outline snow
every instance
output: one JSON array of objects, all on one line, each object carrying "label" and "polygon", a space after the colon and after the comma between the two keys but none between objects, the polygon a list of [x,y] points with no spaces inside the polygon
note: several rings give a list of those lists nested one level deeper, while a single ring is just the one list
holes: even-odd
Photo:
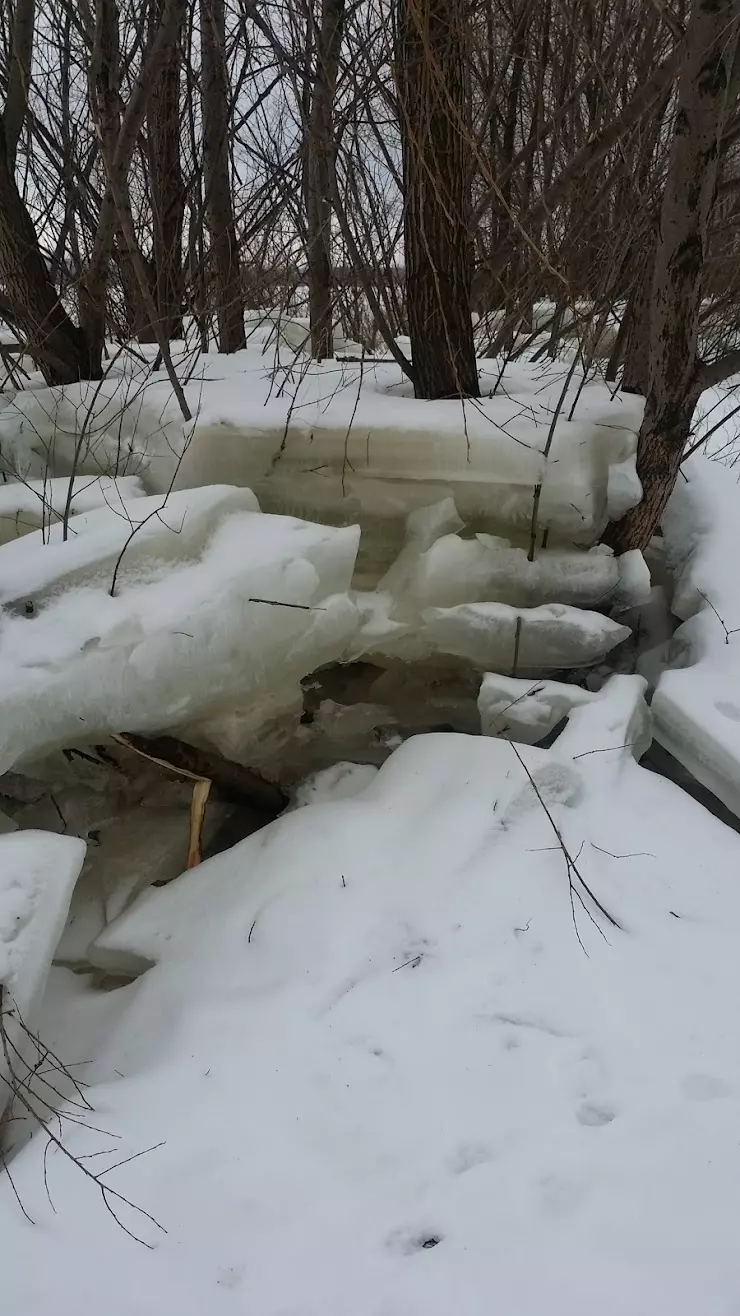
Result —
[{"label": "snow", "polygon": [[3,834],[0,838],[0,978],[5,992],[29,1024],[40,993],[43,989],[50,960],[65,922],[71,892],[82,866],[85,848],[83,842],[74,837],[61,837],[38,831],[29,830]]},{"label": "snow", "polygon": [[[736,655],[738,489],[729,469],[692,457],[666,514],[663,540],[619,558],[594,542],[604,521],[636,502],[635,439],[642,403],[590,381],[561,408],[548,460],[542,453],[566,377],[560,364],[514,363],[501,382],[487,361],[481,404],[416,403],[394,364],[367,361],[310,365],[300,354],[308,321],[261,311],[250,318],[247,352],[178,361],[195,421],[183,423],[148,347],[139,361],[121,352],[96,386],[0,394],[0,629],[0,772],[5,772],[0,820],[0,984],[42,1042],[37,1047],[9,1014],[4,1026],[28,1068],[25,1090],[35,1111],[60,1106],[60,1120],[26,1138],[34,1121],[10,1124],[12,1182],[2,1173],[4,1310],[49,1316],[105,1305],[106,1316],[246,1316],[489,1316],[657,1316],[737,1316],[740,1290],[735,1224],[740,1212],[740,1054],[736,1042],[740,839],[675,785],[638,766],[654,735],[740,816],[740,701]],[[190,789],[143,761],[117,768],[104,742],[120,730],[174,733],[279,777],[292,801],[280,819],[184,874]],[[216,799],[207,813],[206,846],[227,816]],[[682,623],[672,639],[668,605]]]},{"label": "snow", "polygon": [[740,493],[735,477],[726,467],[696,454],[684,468],[688,479],[678,481],[663,523],[667,560],[675,579],[671,610],[683,621],[671,643],[668,659],[672,665],[660,673],[652,704],[656,737],[701,783],[714,793],[736,816],[740,816],[740,698],[738,694],[738,661],[736,628],[740,628],[740,592],[737,567]]},{"label": "snow", "polygon": [[[608,754],[628,749],[638,761],[649,747],[652,739],[652,723],[644,699],[647,683],[644,678],[616,674],[598,691],[592,692],[576,685],[545,680],[529,682],[487,672],[482,681],[478,704],[482,734],[508,738],[527,744],[543,740],[567,717],[567,723],[557,742],[559,753],[566,747],[574,758],[591,753]],[[582,752],[578,747],[578,740],[583,729],[589,743]]]},{"label": "snow", "polygon": [[[0,546],[0,769],[7,771],[20,761],[121,731],[175,732],[270,773],[284,770],[285,746],[300,742],[303,699],[300,682],[325,664],[370,659],[382,666],[399,661],[435,660],[448,668],[467,666],[533,675],[595,664],[631,633],[628,627],[583,605],[607,605],[619,587],[619,564],[608,550],[541,550],[532,563],[523,549],[489,536],[460,540],[461,521],[452,497],[409,513],[401,551],[374,591],[353,591],[360,527],[334,527],[261,512],[254,494],[247,488],[217,485],[129,499],[112,484],[104,488],[106,504]],[[324,736],[323,763],[307,754],[302,771],[331,762],[331,739],[363,742],[372,726],[389,722],[387,712],[336,709],[326,700],[309,738],[316,749]]]},{"label": "snow", "polygon": [[441,652],[458,656],[486,669],[490,666],[536,674],[544,670],[595,664],[630,634],[629,628],[601,614],[554,603],[528,609],[517,609],[500,603],[478,603],[443,609],[429,609],[424,613],[425,623],[424,633]]},{"label": "snow", "polygon": [[[260,1312],[262,1316],[436,1316],[451,1312],[599,1316],[732,1316],[740,1290],[735,1228],[740,1208],[740,1057],[735,1041],[740,840],[673,785],[636,766],[632,749],[616,749],[646,716],[639,678],[619,678],[580,710],[550,752],[482,737],[435,735],[408,740],[357,794],[307,805],[139,902],[104,934],[110,955],[154,966],[133,986],[99,996],[107,1027],[92,1028],[91,988],[71,983],[49,1017],[55,1046],[71,1061],[85,1060],[94,1123],[119,1135],[112,1149],[103,1135],[67,1124],[64,1146],[77,1155],[108,1150],[95,1168],[159,1146],[107,1174],[105,1181],[167,1229],[118,1202],[111,1205],[153,1251],[133,1243],[106,1211],[97,1187],[58,1153],[48,1158],[49,1205],[44,1188],[42,1135],[13,1160],[14,1183],[35,1225],[23,1219],[5,1179],[3,1298],[9,1310],[39,1313],[84,1309],[103,1292],[108,1316]],[[573,882],[598,927],[569,893],[567,866],[553,822],[581,876],[619,927],[601,915],[574,873]]]},{"label": "snow", "polygon": [[16,481],[0,484],[0,543],[26,534],[30,531],[57,524],[72,515],[108,505],[117,506],[144,497],[146,491],[137,476],[127,476],[116,479],[106,476],[97,477],[55,478],[44,480]]},{"label": "snow", "polygon": [[99,579],[110,588],[118,560],[125,548],[124,576],[144,559],[175,563],[197,557],[214,528],[232,511],[260,511],[252,491],[217,486],[206,489],[140,498],[131,505],[127,498],[112,499],[103,507],[71,517],[66,535],[61,523],[2,546],[3,580],[0,586],[0,598],[4,603],[50,596],[61,590]]},{"label": "snow", "polygon": [[4,1035],[0,1060],[0,1114],[6,1109],[11,1070],[23,1079],[26,1075],[22,1057],[27,1054],[30,1037],[37,1025],[38,1008],[46,983],[50,962],[64,925],[72,892],[84,860],[85,846],[82,840],[30,830],[0,834],[0,971]]},{"label": "snow", "polygon": [[193,420],[183,423],[164,372],[125,356],[115,358],[104,381],[57,390],[38,388],[15,394],[0,412],[0,452],[8,469],[24,478],[104,473],[139,474],[151,492],[213,484],[234,484],[252,488],[266,510],[345,524],[359,521],[368,537],[366,569],[373,584],[382,565],[390,563],[407,513],[452,494],[461,517],[485,533],[529,535],[535,485],[542,481],[539,526],[580,544],[593,544],[609,515],[617,517],[640,498],[634,462],[643,402],[591,381],[577,399],[574,379],[556,425],[548,460],[543,455],[555,409],[568,379],[566,368],[513,362],[501,383],[495,362],[481,361],[481,402],[417,402],[395,363],[330,361],[316,366],[257,344],[231,357],[177,358]]},{"label": "snow", "polygon": [[527,744],[535,744],[545,738],[575,706],[592,701],[593,695],[579,686],[548,680],[526,680],[504,676],[497,673],[484,673],[477,702],[481,721],[481,734],[503,737]]},{"label": "snow", "polygon": [[336,529],[252,511],[254,497],[244,489],[205,489],[172,495],[164,508],[160,497],[139,500],[123,512],[108,508],[74,518],[79,531],[69,540],[43,543],[39,532],[0,549],[6,595],[24,603],[0,617],[0,767],[6,771],[23,756],[39,755],[64,745],[92,743],[109,733],[187,727],[208,735],[209,719],[241,717],[244,736],[250,719],[259,727],[267,714],[300,704],[300,679],[339,653],[358,627],[358,613],[348,594],[360,534],[356,528]]},{"label": "snow", "polygon": [[[587,607],[607,602],[617,586],[619,575],[618,561],[607,548],[597,546],[586,552],[562,550],[543,550],[530,562],[526,551],[499,537],[479,533],[472,539],[461,539],[458,534],[444,534],[422,550],[410,541],[404,549],[403,593],[406,599],[420,607],[427,605],[449,606],[492,599],[517,606],[531,606],[555,599],[563,603]],[[380,584],[379,588],[393,588],[400,558]]]}]

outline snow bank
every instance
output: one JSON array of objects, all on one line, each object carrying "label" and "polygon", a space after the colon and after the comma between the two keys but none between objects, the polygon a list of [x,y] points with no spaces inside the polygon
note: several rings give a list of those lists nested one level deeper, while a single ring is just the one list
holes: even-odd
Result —
[{"label": "snow bank", "polygon": [[491,362],[481,362],[482,400],[473,403],[415,401],[396,364],[328,362],[318,365],[254,347],[230,357],[214,355],[179,362],[194,421],[184,424],[165,376],[129,358],[117,359],[102,384],[17,392],[0,413],[0,451],[9,469],[25,477],[107,472],[140,474],[152,492],[224,482],[253,488],[265,509],[345,524],[357,521],[374,536],[366,544],[368,578],[376,579],[384,550],[388,565],[407,512],[452,493],[462,518],[480,531],[528,536],[535,486],[542,481],[539,524],[556,535],[584,544],[593,543],[609,517],[618,517],[640,498],[633,460],[643,402],[591,381],[576,400],[575,379],[557,422],[548,461],[542,456],[567,374],[560,365],[512,364],[502,382]]},{"label": "snow bank", "polygon": [[740,593],[737,564],[739,545],[740,491],[731,469],[696,455],[685,466],[687,480],[679,479],[663,521],[667,561],[676,581],[671,608],[684,624],[675,632],[668,657],[672,667],[661,672],[652,704],[656,738],[704,785],[734,813],[740,817]]},{"label": "snow bank", "polygon": [[[450,1311],[536,1316],[546,1311],[605,1316],[728,1316],[739,1293],[736,1223],[740,1209],[740,1056],[732,1042],[739,985],[740,839],[670,784],[636,766],[629,751],[599,754],[605,730],[623,739],[641,699],[641,683],[629,681],[585,709],[577,737],[548,752],[492,739],[445,735],[407,741],[359,795],[301,809],[140,902],[116,926],[117,953],[155,966],[130,989],[94,1051],[90,1051],[90,1003],[69,995],[55,1041],[69,1060],[88,1060],[95,1123],[117,1133],[113,1163],[162,1143],[107,1174],[106,1181],[167,1228],[120,1206],[121,1218],[155,1250],[138,1247],[112,1221],[95,1186],[61,1155],[48,1158],[49,1207],[44,1185],[42,1136],[14,1160],[14,1181],[37,1228],[23,1220],[5,1179],[3,1298],[9,1310],[53,1316],[61,1291],[70,1310],[84,1310],[104,1291],[107,1316],[260,1312],[262,1316],[448,1315]],[[107,1149],[103,1136],[70,1124],[64,1144],[78,1156]],[[574,864],[572,905],[565,858],[540,800],[546,804]],[[580,879],[620,926],[600,914]]]}]

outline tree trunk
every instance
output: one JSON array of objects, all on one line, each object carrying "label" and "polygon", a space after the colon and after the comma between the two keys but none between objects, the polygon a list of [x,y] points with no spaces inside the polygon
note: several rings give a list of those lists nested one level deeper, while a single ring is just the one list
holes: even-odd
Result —
[{"label": "tree trunk", "polygon": [[[121,124],[119,13],[115,0],[96,0],[93,17],[88,15],[91,48],[87,72],[89,104],[103,160],[112,160],[120,134]],[[116,214],[111,188],[107,185],[102,199],[93,249],[87,266],[80,280],[78,294],[80,319],[89,341],[101,358],[105,347],[107,300],[109,269],[114,257]],[[88,12],[83,5],[83,15]]]},{"label": "tree trunk", "polygon": [[51,385],[65,384],[100,375],[100,360],[91,353],[85,336],[70,320],[51,281],[41,254],[35,229],[8,164],[3,125],[0,121],[0,279],[14,327],[25,337],[29,354],[37,361],[47,383]]},{"label": "tree trunk", "polygon": [[416,396],[428,399],[479,395],[471,314],[472,251],[469,235],[470,134],[468,128],[466,9],[463,0],[398,0],[398,33],[396,70],[403,148],[406,293]]},{"label": "tree trunk", "polygon": [[[182,248],[185,202],[185,189],[182,172],[180,148],[180,32],[168,52],[162,73],[152,92],[147,112],[150,180],[153,222],[153,244],[155,275],[154,297],[162,332],[167,340],[183,336],[182,311],[184,280]],[[152,31],[162,20],[163,0],[152,0]]]},{"label": "tree trunk", "polygon": [[3,115],[7,161],[10,172],[14,174],[17,146],[26,119],[35,27],[35,0],[16,0],[11,19],[11,31],[12,53],[8,78],[6,99]]},{"label": "tree trunk", "polygon": [[319,361],[333,356],[333,334],[331,235],[332,210],[331,201],[331,172],[334,168],[334,149],[333,108],[344,21],[345,0],[322,0],[320,29],[317,36],[316,65],[308,129],[307,244],[311,354]]},{"label": "tree trunk", "polygon": [[680,75],[674,133],[662,206],[652,288],[649,375],[646,409],[638,440],[637,471],[643,487],[642,502],[611,528],[606,540],[619,552],[646,546],[657,527],[676,480],[699,393],[697,351],[699,319],[708,225],[716,184],[720,137],[727,113],[729,80],[740,26],[740,0],[694,0],[686,33],[686,51]]},{"label": "tree trunk", "polygon": [[223,0],[200,0],[203,139],[206,215],[210,238],[209,263],[212,275],[213,303],[217,318],[219,351],[230,354],[246,347],[240,268],[229,169],[229,90],[226,63],[225,13]]},{"label": "tree trunk", "polygon": [[625,313],[627,320],[621,388],[624,392],[646,396],[649,388],[649,371],[652,293],[655,257],[655,244],[646,244],[645,260],[639,275],[639,281],[629,299]]}]

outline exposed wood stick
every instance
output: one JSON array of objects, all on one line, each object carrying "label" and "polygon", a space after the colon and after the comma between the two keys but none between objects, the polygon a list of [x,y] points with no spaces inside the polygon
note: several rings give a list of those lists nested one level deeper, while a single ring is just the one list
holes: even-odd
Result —
[{"label": "exposed wood stick", "polygon": [[195,782],[191,800],[189,845],[188,849],[187,868],[191,869],[200,864],[202,857],[202,842],[207,803],[211,789],[212,783],[210,779],[203,778]]},{"label": "exposed wood stick", "polygon": [[287,798],[278,786],[262,778],[259,774],[212,751],[206,751],[171,736],[150,737],[121,732],[112,737],[116,742],[169,770],[194,781],[210,780],[219,797],[239,805],[249,801],[276,815],[287,805]]}]

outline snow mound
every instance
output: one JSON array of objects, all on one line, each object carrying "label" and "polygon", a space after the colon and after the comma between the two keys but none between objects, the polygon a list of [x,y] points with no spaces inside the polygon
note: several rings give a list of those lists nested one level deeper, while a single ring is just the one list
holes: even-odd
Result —
[{"label": "snow mound", "polygon": [[[539,1316],[544,1310],[603,1316],[728,1316],[738,1293],[736,1222],[740,1208],[740,1056],[732,1044],[740,965],[735,949],[740,911],[740,839],[672,785],[635,765],[630,749],[576,758],[625,737],[642,704],[642,684],[626,678],[573,716],[571,739],[548,752],[481,737],[430,735],[407,742],[356,796],[302,808],[138,903],[105,933],[108,951],[154,967],[131,989],[93,1057],[81,1037],[69,1058],[95,1061],[89,1095],[117,1140],[114,1162],[166,1141],[108,1174],[107,1181],[167,1229],[128,1209],[123,1220],[155,1249],[138,1248],[106,1213],[97,1190],[67,1159],[51,1156],[45,1198],[42,1136],[14,1159],[14,1182],[38,1229],[23,1220],[5,1179],[3,1295],[9,1310],[52,1313],[63,1291],[69,1309],[82,1310],[104,1286],[108,1316],[201,1315],[215,1304],[227,1314],[327,1316],[445,1315],[453,1310]],[[70,1124],[64,1143],[77,1156],[102,1150],[101,1136]],[[72,1038],[75,1001],[70,999],[63,1024]]]},{"label": "snow mound", "polygon": [[673,637],[669,653],[670,669],[661,671],[652,704],[656,739],[739,818],[740,816],[740,595],[737,565],[739,547],[740,490],[731,470],[696,454],[686,466],[687,480],[679,479],[664,517],[663,528],[668,564],[676,580],[671,608],[683,622]]}]

